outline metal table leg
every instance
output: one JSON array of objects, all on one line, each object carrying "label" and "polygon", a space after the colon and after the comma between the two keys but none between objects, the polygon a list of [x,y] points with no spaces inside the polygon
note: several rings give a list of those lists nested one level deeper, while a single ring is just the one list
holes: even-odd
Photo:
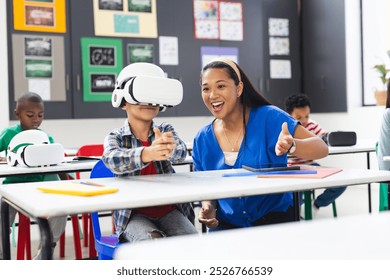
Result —
[{"label": "metal table leg", "polygon": [[10,237],[9,216],[9,204],[1,198],[1,220],[2,234],[1,238],[2,240],[2,246],[3,254],[2,259],[5,260],[11,260],[10,243]]},{"label": "metal table leg", "polygon": [[[368,199],[369,209],[369,213],[373,212],[372,211],[371,198],[371,185],[369,182],[368,187]],[[370,152],[367,152],[367,168],[370,169]]]}]

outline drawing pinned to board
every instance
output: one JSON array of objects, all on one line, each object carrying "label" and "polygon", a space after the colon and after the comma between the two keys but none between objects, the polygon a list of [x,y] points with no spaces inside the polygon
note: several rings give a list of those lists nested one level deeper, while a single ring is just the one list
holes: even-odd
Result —
[{"label": "drawing pinned to board", "polygon": [[52,60],[36,59],[25,59],[25,77],[28,78],[51,78],[53,75],[53,71]]},{"label": "drawing pinned to board", "polygon": [[94,26],[95,35],[100,36],[132,37],[143,38],[157,38],[158,35],[157,30],[157,23],[156,0],[124,0],[93,0]]},{"label": "drawing pinned to board", "polygon": [[292,78],[291,65],[291,61],[289,60],[281,60],[271,59],[270,62],[270,78],[273,79],[290,79]]},{"label": "drawing pinned to board", "polygon": [[154,45],[150,44],[128,44],[127,47],[128,61],[127,59],[128,64],[138,62],[142,62],[153,63],[154,61]]},{"label": "drawing pinned to board", "polygon": [[140,27],[139,16],[135,15],[114,15],[114,32],[116,33],[135,34],[139,34],[140,30]]},{"label": "drawing pinned to board", "polygon": [[288,19],[280,18],[269,18],[268,20],[269,36],[289,36],[289,21]]},{"label": "drawing pinned to board", "polygon": [[58,0],[54,1],[44,0],[36,1],[13,1],[14,29],[17,30],[22,30],[44,32],[53,32],[66,33],[66,5],[65,0]]},{"label": "drawing pinned to board", "polygon": [[110,101],[113,89],[114,89],[116,77],[123,68],[122,43],[122,39],[94,38],[86,38],[81,38],[82,65],[83,85],[83,101],[87,102],[106,101]]},{"label": "drawing pinned to board", "polygon": [[90,74],[90,78],[91,86],[90,84],[91,92],[92,93],[102,93],[104,94],[108,92],[112,92],[113,91],[115,87],[116,75],[114,74]]},{"label": "drawing pinned to board", "polygon": [[269,49],[270,55],[289,55],[290,53],[290,45],[289,38],[281,37],[270,37],[269,40]]},{"label": "drawing pinned to board", "polygon": [[201,49],[201,62],[202,68],[208,63],[212,60],[217,58],[220,57],[224,57],[228,58],[237,63],[239,63],[238,60],[238,56],[239,52],[238,48],[234,47],[216,47],[202,46]]},{"label": "drawing pinned to board", "polygon": [[128,11],[131,12],[136,12],[151,13],[152,11],[152,4],[151,0],[128,0]]},{"label": "drawing pinned to board", "polygon": [[219,2],[220,14],[220,40],[241,41],[243,40],[243,26],[242,7],[242,3],[236,2],[224,2]]},{"label": "drawing pinned to board", "polygon": [[159,60],[160,58],[159,64],[162,65],[177,65],[179,64],[178,47],[178,37],[168,36],[160,36],[159,39]]},{"label": "drawing pinned to board", "polygon": [[47,37],[39,37],[29,36],[24,38],[25,52],[25,56],[34,56],[51,57],[52,55],[52,42],[51,38]]},{"label": "drawing pinned to board", "polygon": [[102,10],[112,10],[123,11],[123,0],[99,0],[99,9]]},{"label": "drawing pinned to board", "polygon": [[56,36],[52,35],[33,35],[29,34],[12,34],[12,57],[14,84],[14,97],[16,100],[19,96],[18,94],[28,91],[32,91],[40,94],[45,101],[66,101],[66,90],[65,53],[64,36],[60,35]]},{"label": "drawing pinned to board", "polygon": [[115,66],[115,47],[93,46],[92,44],[89,48],[89,56],[90,60],[89,65],[92,66],[100,66],[98,65],[105,66]]},{"label": "drawing pinned to board", "polygon": [[195,38],[200,39],[214,39],[236,41],[243,41],[243,26],[242,3],[238,2],[211,1],[199,0],[194,0],[193,4],[193,8],[195,32]]}]

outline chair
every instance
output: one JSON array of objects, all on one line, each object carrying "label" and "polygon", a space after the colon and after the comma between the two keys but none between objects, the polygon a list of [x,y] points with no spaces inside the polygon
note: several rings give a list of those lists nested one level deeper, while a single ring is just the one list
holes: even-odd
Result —
[{"label": "chair", "polygon": [[[315,193],[314,190],[311,191],[304,191],[304,196],[305,212],[305,216],[304,214],[305,220],[312,220],[312,196],[314,201],[315,197]],[[332,202],[333,215],[336,219],[337,215],[336,201]]]},{"label": "chair", "polygon": [[[385,211],[389,209],[388,202],[388,184],[386,183],[380,183],[379,188],[379,211]],[[376,144],[376,154],[378,150],[378,141]]]},{"label": "chair", "polygon": [[[102,156],[103,154],[104,149],[104,145],[102,144],[88,144],[80,147],[76,153],[76,156]],[[83,226],[84,240],[84,247],[88,247],[88,243],[89,239],[93,238],[93,233],[89,233],[89,215],[87,214],[83,214],[82,217]],[[93,249],[94,244],[92,244],[91,246],[90,244],[89,256],[90,258],[96,256],[94,252],[95,252],[94,247]],[[80,172],[76,172],[75,175],[76,179],[81,179]]]},{"label": "chair", "polygon": [[[90,214],[93,231],[95,248],[98,254],[98,260],[107,260],[112,259],[116,248],[119,244],[118,236],[115,234],[108,236],[102,236],[101,233],[98,213],[96,212]],[[95,165],[91,171],[90,178],[100,178],[113,177],[113,173],[105,166],[102,160],[99,160]],[[90,243],[93,243],[92,239]]]}]

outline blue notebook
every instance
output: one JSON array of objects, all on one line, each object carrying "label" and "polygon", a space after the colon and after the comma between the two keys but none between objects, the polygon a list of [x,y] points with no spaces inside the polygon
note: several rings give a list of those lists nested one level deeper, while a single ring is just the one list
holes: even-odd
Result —
[{"label": "blue notebook", "polygon": [[312,174],[317,174],[317,170],[285,170],[283,171],[276,171],[256,172],[242,172],[230,173],[226,173],[222,174],[222,177],[230,177],[249,176],[268,175],[293,175]]}]

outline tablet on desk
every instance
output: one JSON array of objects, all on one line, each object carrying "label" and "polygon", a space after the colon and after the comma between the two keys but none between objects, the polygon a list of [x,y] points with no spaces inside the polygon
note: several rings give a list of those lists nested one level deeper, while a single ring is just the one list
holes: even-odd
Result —
[{"label": "tablet on desk", "polygon": [[264,172],[279,171],[296,170],[300,170],[300,166],[288,166],[270,167],[256,167],[244,165],[242,165],[242,168],[253,172]]},{"label": "tablet on desk", "polygon": [[64,162],[68,163],[72,163],[84,161],[97,161],[101,159],[101,157],[97,156],[72,156],[70,157],[65,157],[65,158]]}]

